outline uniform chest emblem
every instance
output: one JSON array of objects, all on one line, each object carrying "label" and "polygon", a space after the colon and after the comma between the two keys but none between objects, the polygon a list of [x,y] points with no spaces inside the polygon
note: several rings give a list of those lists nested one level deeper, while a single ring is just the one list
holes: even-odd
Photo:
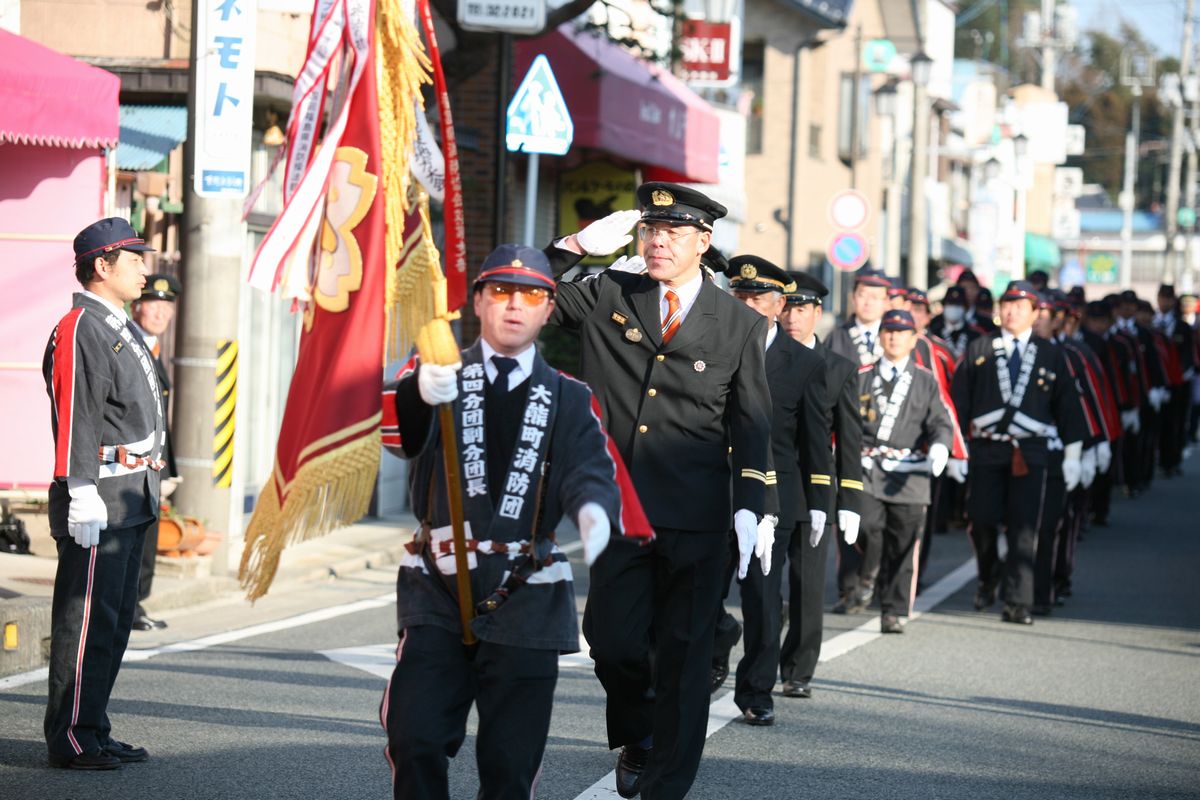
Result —
[{"label": "uniform chest emblem", "polygon": [[981,355],[976,358],[974,363],[976,366],[980,366],[984,364],[986,360],[986,356]]},{"label": "uniform chest emblem", "polygon": [[611,317],[613,322],[620,325],[624,325],[628,320],[627,316],[619,312],[613,310]]},{"label": "uniform chest emblem", "polygon": [[116,341],[111,347],[114,354],[118,354],[124,347],[124,343],[120,341]]},{"label": "uniform chest emblem", "polygon": [[693,363],[693,368],[697,373],[701,373],[705,371],[706,367],[706,363],[702,360],[698,360]]},{"label": "uniform chest emblem", "polygon": [[638,328],[632,328],[625,331],[624,335],[627,340],[635,343],[639,342],[643,339],[643,335]]}]

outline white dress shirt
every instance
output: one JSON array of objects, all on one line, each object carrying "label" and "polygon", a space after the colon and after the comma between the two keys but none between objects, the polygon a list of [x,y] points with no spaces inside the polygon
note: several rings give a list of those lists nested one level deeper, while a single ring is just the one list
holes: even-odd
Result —
[{"label": "white dress shirt", "polygon": [[128,320],[129,318],[123,307],[118,306],[104,298],[87,290],[85,290],[81,293],[95,300],[103,305],[122,320]]},{"label": "white dress shirt", "polygon": [[777,336],[779,331],[779,327],[778,324],[773,322],[769,327],[767,332],[766,339],[765,350],[769,349],[771,345]]},{"label": "white dress shirt", "polygon": [[856,316],[854,328],[858,330],[869,334],[871,348],[873,349],[879,341],[879,335],[880,331],[881,319],[869,324],[860,322]]},{"label": "white dress shirt", "polygon": [[1014,340],[1020,343],[1022,355],[1027,346],[1032,335],[1032,328],[1028,328],[1017,337],[1006,331],[1001,331],[1006,357],[1011,357],[1013,352]]},{"label": "white dress shirt", "polygon": [[661,322],[665,322],[668,317],[666,293],[669,289],[674,291],[680,303],[680,324],[682,324],[703,287],[704,281],[703,271],[698,271],[694,278],[687,283],[673,289],[664,283],[659,284]]},{"label": "white dress shirt", "polygon": [[[511,390],[531,376],[534,356],[536,351],[535,346],[532,342],[526,349],[516,356],[508,356],[517,360],[517,366],[509,373],[507,390]],[[501,355],[486,340],[481,338],[481,344],[486,375],[489,383],[494,383],[498,374],[498,370],[492,360],[492,355]]]},{"label": "white dress shirt", "polygon": [[895,379],[898,375],[904,371],[909,360],[908,355],[898,362],[894,363],[885,357],[880,358],[880,371],[882,379],[886,382],[890,382]]}]

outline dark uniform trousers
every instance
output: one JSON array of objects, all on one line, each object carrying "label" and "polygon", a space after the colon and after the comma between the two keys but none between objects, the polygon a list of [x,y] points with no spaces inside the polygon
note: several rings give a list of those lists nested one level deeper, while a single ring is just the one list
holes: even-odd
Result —
[{"label": "dark uniform trousers", "polygon": [[155,519],[147,529],[140,561],[141,566],[138,587],[138,601],[136,611],[138,615],[147,616],[142,604],[150,595],[152,588],[156,564],[159,527],[159,520]]},{"label": "dark uniform trousers", "polygon": [[842,542],[840,531],[833,525],[828,525],[816,549],[809,545],[811,527],[810,523],[800,523],[791,535],[788,549],[789,591],[789,625],[780,650],[781,675],[784,681],[811,681],[817,665],[822,641],[826,568],[830,539]]},{"label": "dark uniform trousers", "polygon": [[656,528],[656,541],[646,546],[615,538],[592,566],[583,630],[595,662],[595,671],[607,694],[606,719],[610,749],[641,741],[653,734],[674,747],[655,747],[643,778],[641,796],[647,800],[684,798],[695,778],[706,737],[714,634],[728,554],[728,531],[703,532]]},{"label": "dark uniform trousers", "polygon": [[143,543],[150,520],[124,528],[109,528],[100,532],[100,544],[84,550],[70,538],[57,538],[58,564],[52,603],[51,658],[49,666],[49,693],[44,729],[49,752],[52,757],[72,758],[78,754],[97,750],[110,741],[111,723],[105,711],[128,643],[135,608]]},{"label": "dark uniform trousers", "polygon": [[880,602],[881,614],[908,616],[912,599],[916,551],[924,526],[926,505],[918,503],[894,503],[881,500],[869,493],[864,493],[862,501],[861,531],[869,542],[877,542],[868,553],[875,551],[874,564],[878,577],[876,581],[876,594]]},{"label": "dark uniform trousers", "polygon": [[[1089,510],[1093,518],[1100,523],[1106,523],[1110,512],[1112,491],[1114,485],[1119,485],[1123,444],[1129,436],[1124,434],[1111,442],[1111,462],[1108,470],[1102,473],[1098,471],[1093,484],[1088,493],[1088,501],[1085,511]],[[1086,520],[1081,518],[1078,523],[1082,527]]]},{"label": "dark uniform trousers", "polygon": [[[777,531],[773,544],[770,574],[764,577],[758,557],[752,555],[746,578],[740,580],[741,607],[745,623],[744,656],[738,663],[735,678],[735,704],[743,710],[751,708],[768,709],[773,708],[772,693],[779,673],[780,651],[780,638],[782,626],[782,577],[791,542],[803,525],[793,532]],[[731,561],[737,552],[735,544],[731,554]]]},{"label": "dark uniform trousers", "polygon": [[1068,495],[1060,468],[1049,468],[1047,472],[1036,550],[1033,604],[1039,606],[1051,606],[1054,601],[1054,580],[1062,539],[1067,536],[1065,521]]},{"label": "dark uniform trousers", "polygon": [[[967,505],[970,537],[977,559],[980,583],[987,587],[996,586],[999,580],[1006,603],[1029,607],[1033,601],[1033,580],[1037,538],[1046,483],[1046,466],[1028,463],[1028,474],[1018,477],[1012,475],[1010,463],[991,464],[972,461],[969,472]],[[1004,524],[1007,549],[1002,576],[998,552],[998,528]]]},{"label": "dark uniform trousers", "polygon": [[476,742],[476,758],[480,782],[477,800],[525,800],[533,796],[544,753],[558,671],[558,652],[482,642],[469,648],[462,643],[461,634],[431,624],[404,629],[397,650],[397,662],[380,708],[381,721],[388,734],[387,756],[393,771],[393,795],[396,800],[449,800],[448,760],[456,755],[464,740],[469,710],[474,702],[479,720]]},{"label": "dark uniform trousers", "polygon": [[[1070,589],[1074,565],[1076,545],[1083,531],[1086,513],[1091,503],[1091,499],[1097,484],[1094,480],[1092,487],[1085,489],[1082,485],[1067,494],[1065,512],[1057,539],[1053,573],[1053,589],[1056,597],[1064,591]],[[1101,477],[1097,475],[1096,482]]]},{"label": "dark uniform trousers", "polygon": [[860,577],[866,549],[866,543],[863,536],[860,523],[859,537],[853,545],[846,543],[844,537],[837,535],[837,554],[836,573],[839,598],[853,598],[860,589]]}]

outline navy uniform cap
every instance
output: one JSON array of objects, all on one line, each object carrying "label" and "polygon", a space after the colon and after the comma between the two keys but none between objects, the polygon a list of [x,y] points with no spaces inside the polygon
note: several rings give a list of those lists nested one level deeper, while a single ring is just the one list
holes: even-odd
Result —
[{"label": "navy uniform cap", "polygon": [[1009,283],[1005,291],[1001,296],[1000,301],[1003,302],[1025,299],[1031,300],[1037,306],[1040,301],[1040,296],[1033,284],[1026,280],[1014,280]]},{"label": "navy uniform cap", "polygon": [[501,244],[487,256],[476,279],[476,285],[490,281],[535,286],[554,291],[557,286],[547,257],[541,250],[517,244]]},{"label": "navy uniform cap", "polygon": [[961,286],[955,285],[947,288],[946,292],[943,299],[943,305],[954,305],[967,306],[967,301],[966,292]]},{"label": "navy uniform cap", "polygon": [[729,280],[730,290],[754,293],[776,292],[787,293],[796,288],[787,272],[763,258],[752,255],[742,255],[732,258],[725,273]]},{"label": "navy uniform cap", "polygon": [[1137,303],[1139,299],[1135,291],[1131,290],[1124,290],[1119,295],[1119,301],[1123,303]]},{"label": "navy uniform cap", "polygon": [[137,233],[127,220],[117,217],[113,217],[100,220],[84,228],[75,238],[73,244],[76,261],[95,257],[118,250],[128,250],[136,252],[154,252]]},{"label": "navy uniform cap", "polygon": [[958,277],[956,283],[961,284],[965,282],[971,282],[980,285],[980,282],[974,272],[969,269],[964,269]]},{"label": "navy uniform cap", "polygon": [[989,309],[993,307],[993,297],[991,291],[985,287],[980,289],[976,299],[976,307],[979,308]]},{"label": "navy uniform cap", "polygon": [[1084,287],[1078,285],[1071,288],[1067,294],[1073,300],[1080,303],[1084,303],[1086,295]]},{"label": "navy uniform cap", "polygon": [[641,222],[665,222],[677,225],[692,225],[711,232],[714,221],[727,215],[726,207],[694,189],[679,184],[664,182],[647,182],[638,187],[636,195],[642,211]]},{"label": "navy uniform cap", "polygon": [[1085,315],[1090,318],[1101,319],[1111,318],[1112,312],[1111,304],[1104,300],[1095,300],[1087,303],[1085,309]]},{"label": "navy uniform cap", "polygon": [[893,284],[884,272],[873,269],[868,266],[864,266],[855,272],[854,285],[857,286],[862,285],[886,288],[889,289],[893,288]]},{"label": "navy uniform cap", "polygon": [[147,275],[145,286],[143,288],[140,300],[165,300],[175,302],[180,292],[180,284],[174,276],[160,273]]},{"label": "navy uniform cap", "polygon": [[796,289],[785,293],[787,303],[793,305],[813,304],[818,306],[822,304],[822,299],[829,294],[829,288],[825,284],[813,275],[803,272],[789,272],[788,276],[794,285]]},{"label": "navy uniform cap", "polygon": [[929,299],[926,292],[916,287],[909,287],[906,291],[907,300],[911,303],[925,305],[927,308],[930,304]]},{"label": "navy uniform cap", "polygon": [[729,260],[715,247],[710,245],[707,251],[701,255],[701,264],[709,269],[715,274],[725,274],[729,267]]},{"label": "navy uniform cap", "polygon": [[881,330],[901,331],[906,330],[916,331],[915,322],[910,312],[899,309],[893,309],[886,312],[881,319],[880,326]]},{"label": "navy uniform cap", "polygon": [[1039,269],[1040,270],[1035,270],[1028,274],[1027,279],[1036,285],[1039,283],[1046,286],[1049,282],[1049,276],[1046,271]]}]

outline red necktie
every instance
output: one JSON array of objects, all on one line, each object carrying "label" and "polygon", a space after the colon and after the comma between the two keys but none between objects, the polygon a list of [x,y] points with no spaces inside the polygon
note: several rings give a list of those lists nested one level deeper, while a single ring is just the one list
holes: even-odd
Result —
[{"label": "red necktie", "polygon": [[682,321],[682,311],[679,299],[675,292],[671,290],[667,290],[665,294],[667,301],[667,315],[662,325],[661,331],[663,345],[667,344],[678,330]]}]

